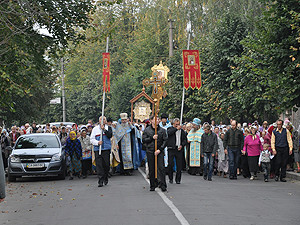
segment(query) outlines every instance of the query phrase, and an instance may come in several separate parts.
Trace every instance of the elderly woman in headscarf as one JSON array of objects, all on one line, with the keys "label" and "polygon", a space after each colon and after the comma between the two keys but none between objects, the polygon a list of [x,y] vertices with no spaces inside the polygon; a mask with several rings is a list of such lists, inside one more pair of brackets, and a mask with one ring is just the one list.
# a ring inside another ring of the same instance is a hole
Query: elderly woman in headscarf
[{"label": "elderly woman in headscarf", "polygon": [[7,147],[11,146],[10,145],[10,139],[8,134],[6,130],[7,129],[2,129],[2,127],[0,127],[0,134],[1,134],[0,138],[0,142],[1,146],[0,147],[3,160],[4,168],[7,168],[8,164],[7,162],[8,156]]},{"label": "elderly woman in headscarf", "polygon": [[227,177],[228,167],[228,156],[225,154],[224,149],[223,143],[224,135],[226,134],[222,133],[216,137],[218,137],[218,169],[219,175],[220,177],[223,172],[223,177],[225,178]]},{"label": "elderly woman in headscarf", "polygon": [[257,134],[257,127],[252,125],[250,135],[247,136],[244,141],[244,146],[242,152],[243,155],[247,154],[249,167],[250,173],[251,175],[250,180],[254,180],[257,176],[259,156],[260,156],[261,151],[263,151],[263,147],[259,137]]},{"label": "elderly woman in headscarf", "polygon": [[300,167],[299,162],[300,164],[299,145],[299,134],[297,130],[294,127],[291,122],[289,122],[286,124],[286,128],[290,131],[291,136],[292,134],[293,150],[294,156],[294,160],[290,162],[290,164],[294,164],[292,163],[295,162],[297,167],[295,170],[298,173],[300,173]]},{"label": "elderly woman in headscarf", "polygon": [[81,171],[82,167],[81,163],[82,153],[82,148],[80,140],[77,138],[76,133],[75,131],[71,131],[69,135],[69,138],[67,138],[65,147],[66,155],[70,157],[70,162],[68,170],[70,176],[70,180],[73,180],[73,175],[77,175],[80,179],[81,175]]},{"label": "elderly woman in headscarf", "polygon": [[87,177],[88,171],[92,172],[92,145],[90,141],[90,136],[87,135],[87,129],[85,128],[84,127],[81,131],[81,136],[79,137],[80,143],[81,141],[82,153],[82,174],[84,179]]}]

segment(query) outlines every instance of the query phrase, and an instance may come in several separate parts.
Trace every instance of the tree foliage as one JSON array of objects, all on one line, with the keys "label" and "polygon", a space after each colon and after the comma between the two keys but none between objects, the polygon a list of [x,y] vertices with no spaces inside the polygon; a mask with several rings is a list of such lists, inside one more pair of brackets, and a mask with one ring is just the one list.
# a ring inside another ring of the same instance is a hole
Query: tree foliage
[{"label": "tree foliage", "polygon": [[41,111],[48,103],[53,94],[56,77],[51,61],[57,56],[57,53],[63,50],[67,47],[68,41],[75,41],[81,39],[83,34],[79,31],[88,25],[88,14],[92,6],[89,0],[72,1],[72,0],[57,1],[43,0],[32,1],[24,0],[12,1],[2,0],[0,3],[0,104],[0,114],[3,119],[10,121],[14,120],[23,122],[33,117],[38,117]]},{"label": "tree foliage", "polygon": [[[20,48],[18,46],[14,49],[20,56],[17,73],[7,72],[1,67],[1,79],[5,82],[9,82],[5,76],[15,74],[14,82],[20,86],[21,74],[26,72],[34,74],[32,80],[39,79],[52,87],[55,77],[47,76],[53,69],[41,55],[52,46],[57,47],[57,43],[70,44],[65,58],[69,61],[65,64],[66,84],[67,119],[79,123],[84,123],[88,119],[96,120],[101,113],[102,99],[102,54],[105,50],[107,37],[109,37],[109,51],[111,55],[111,93],[107,94],[105,114],[117,120],[120,112],[131,113],[129,100],[142,90],[142,80],[151,76],[151,67],[161,61],[169,66],[170,70],[167,91],[169,95],[161,101],[161,112],[167,113],[172,117],[180,117],[182,90],[182,50],[187,48],[187,39],[189,29],[191,34],[190,49],[198,49],[200,53],[203,86],[200,90],[189,90],[185,92],[184,121],[197,117],[206,121],[213,119],[219,121],[235,118],[241,121],[252,121],[256,119],[274,120],[281,112],[300,104],[299,88],[299,3],[295,0],[268,1],[264,0],[176,0],[156,0],[152,1],[140,0],[125,0],[112,2],[99,1],[89,18],[89,29],[79,30],[78,25],[85,27],[86,17],[79,17],[74,22],[77,26],[73,25],[58,33],[62,35],[49,37],[37,34],[31,30],[38,38],[42,38],[41,47],[31,42]],[[43,110],[41,117],[43,121],[61,120],[61,106],[52,106]],[[174,57],[168,58],[169,37],[169,19],[174,20]],[[30,71],[20,69],[25,57],[30,66]],[[71,39],[80,38],[83,34],[86,38],[77,44],[76,40],[68,41],[67,34]],[[26,48],[37,48],[33,53],[40,49],[40,54],[31,54]],[[20,94],[25,88],[15,88],[12,92]],[[62,24],[67,17],[59,17],[57,24]],[[32,61],[36,62],[34,56],[41,60],[41,65],[28,62]],[[40,92],[49,97],[53,92]],[[70,0],[66,7],[71,7],[74,2]],[[73,33],[68,34],[68,28],[73,29]],[[59,9],[64,6],[59,4],[63,1],[58,1]],[[12,50],[10,58],[16,54]],[[47,23],[38,22],[47,27]],[[41,74],[46,74],[43,81]],[[151,88],[145,89],[150,94]],[[7,101],[9,107],[12,101]],[[79,3],[86,4],[86,0]],[[39,102],[38,106],[45,106]],[[88,8],[81,9],[86,12]],[[23,37],[26,41],[28,36]]]}]

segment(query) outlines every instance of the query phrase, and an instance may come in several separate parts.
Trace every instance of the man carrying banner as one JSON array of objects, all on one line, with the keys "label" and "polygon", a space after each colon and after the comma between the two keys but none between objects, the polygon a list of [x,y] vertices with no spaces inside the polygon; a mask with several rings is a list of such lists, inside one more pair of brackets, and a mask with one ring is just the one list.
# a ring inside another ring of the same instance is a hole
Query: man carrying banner
[{"label": "man carrying banner", "polygon": [[[100,118],[99,116],[99,125],[94,127],[91,134],[90,140],[92,144],[93,144],[96,161],[96,165],[98,178],[98,187],[102,187],[104,183],[106,186],[108,183],[108,175],[110,168],[110,162],[111,142],[110,140],[112,136],[112,128],[106,124],[106,118],[101,116]],[[101,132],[102,134],[102,141],[100,140],[101,138]],[[101,123],[103,120],[103,124]],[[101,145],[101,150],[100,148]]]}]

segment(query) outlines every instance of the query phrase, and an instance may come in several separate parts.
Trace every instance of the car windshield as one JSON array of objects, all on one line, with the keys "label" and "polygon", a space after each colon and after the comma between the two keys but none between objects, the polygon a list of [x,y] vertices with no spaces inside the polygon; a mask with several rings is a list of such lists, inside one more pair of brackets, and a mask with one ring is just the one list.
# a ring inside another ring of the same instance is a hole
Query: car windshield
[{"label": "car windshield", "polygon": [[60,146],[58,141],[56,137],[54,136],[25,136],[23,137],[21,136],[18,141],[16,145],[15,149],[19,149],[38,148],[59,148]]}]

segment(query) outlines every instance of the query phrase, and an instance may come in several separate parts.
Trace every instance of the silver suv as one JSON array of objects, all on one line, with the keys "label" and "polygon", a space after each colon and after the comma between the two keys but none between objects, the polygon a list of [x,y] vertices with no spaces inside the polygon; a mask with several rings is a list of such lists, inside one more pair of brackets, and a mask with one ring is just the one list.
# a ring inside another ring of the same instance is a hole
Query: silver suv
[{"label": "silver suv", "polygon": [[61,179],[65,179],[66,171],[66,166],[65,153],[60,141],[56,134],[48,133],[40,133],[38,134],[33,134],[23,135],[19,137],[8,160],[8,180],[11,182],[16,181],[16,178],[24,176],[57,176]]}]

